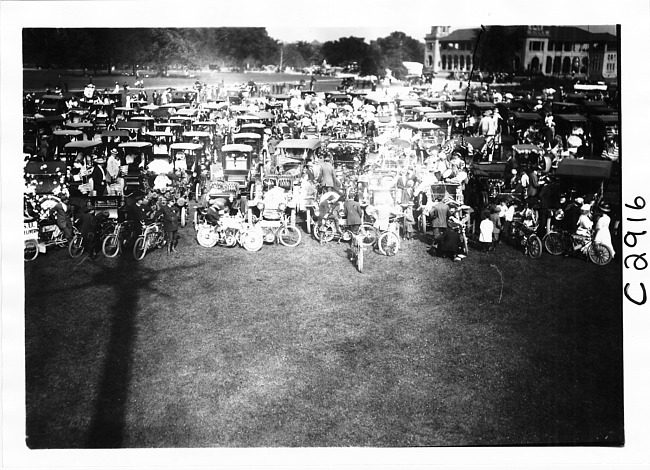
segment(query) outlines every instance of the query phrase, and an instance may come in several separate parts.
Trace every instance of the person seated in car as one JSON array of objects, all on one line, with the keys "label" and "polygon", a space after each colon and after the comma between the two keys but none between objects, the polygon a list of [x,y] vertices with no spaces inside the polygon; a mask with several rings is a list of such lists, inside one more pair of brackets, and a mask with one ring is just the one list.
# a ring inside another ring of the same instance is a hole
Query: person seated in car
[{"label": "person seated in car", "polygon": [[209,223],[216,226],[219,222],[221,214],[221,210],[223,209],[223,203],[218,199],[214,199],[216,200],[212,201],[206,213],[205,220]]}]

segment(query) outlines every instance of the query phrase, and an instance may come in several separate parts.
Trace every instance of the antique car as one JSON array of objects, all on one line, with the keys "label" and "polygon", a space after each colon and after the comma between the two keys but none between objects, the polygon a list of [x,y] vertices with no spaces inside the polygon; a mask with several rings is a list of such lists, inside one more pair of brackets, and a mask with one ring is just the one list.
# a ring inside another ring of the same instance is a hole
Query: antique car
[{"label": "antique car", "polygon": [[41,115],[41,116],[66,115],[68,110],[65,102],[65,98],[60,95],[46,94],[41,96],[37,104],[37,113]]},{"label": "antique car", "polygon": [[435,132],[436,140],[436,145],[440,145],[451,138],[451,134],[455,120],[455,118],[453,114],[446,112],[434,112],[425,114],[425,120],[438,126],[438,130]]},{"label": "antique car", "polygon": [[64,145],[64,152],[69,156],[70,174],[69,189],[71,197],[80,193],[89,194],[91,190],[89,183],[89,171],[94,157],[103,154],[103,142],[100,140],[79,140],[72,141]]},{"label": "antique car", "polygon": [[254,147],[244,144],[226,144],[221,148],[222,158],[222,174],[224,181],[237,183],[240,193],[244,195],[250,194],[250,188],[253,176],[256,171],[253,156]]},{"label": "antique car", "polygon": [[555,125],[555,135],[561,137],[565,148],[570,150],[574,149],[576,154],[584,156],[590,152],[589,129],[589,122],[586,117],[579,114],[559,114],[554,115]]},{"label": "antique car", "polygon": [[252,147],[252,162],[253,166],[265,161],[266,154],[263,150],[263,139],[260,134],[251,132],[240,132],[232,135],[231,139],[233,144],[244,144]]},{"label": "antique car", "polygon": [[592,142],[592,155],[600,157],[605,149],[607,140],[612,139],[617,140],[619,137],[619,118],[618,114],[610,114],[606,115],[596,115],[590,117],[590,126]]},{"label": "antique car", "polygon": [[330,139],[327,144],[325,150],[332,158],[332,162],[335,167],[344,167],[351,170],[357,171],[365,165],[366,160],[368,153],[368,145],[366,140],[356,139]]},{"label": "antique car", "polygon": [[279,173],[296,177],[300,175],[301,169],[308,158],[313,159],[317,157],[320,153],[321,143],[319,139],[284,139],[277,146],[277,154],[272,157],[272,163],[274,167],[279,168]]},{"label": "antique car", "polygon": [[147,189],[148,182],[143,177],[143,171],[148,163],[153,159],[152,146],[151,142],[137,141],[118,143],[118,149],[123,152],[125,165],[123,166],[124,180],[125,184],[124,189],[124,194],[130,194],[138,190]]},{"label": "antique car", "polygon": [[414,108],[421,107],[421,103],[419,100],[409,99],[405,99],[396,101],[397,107],[397,111],[398,119],[403,122],[410,119],[414,119],[415,114],[413,110]]},{"label": "antique car", "polygon": [[607,185],[611,177],[613,165],[611,161],[597,160],[583,160],[568,158],[560,160],[555,174],[558,178],[560,183],[560,192],[567,195],[569,200],[574,200],[576,196],[589,195],[595,195],[598,201],[607,189]]},{"label": "antique car", "polygon": [[63,159],[69,166],[77,153],[68,148],[65,147],[68,143],[82,139],[83,133],[79,130],[71,130],[57,130],[53,131],[55,149],[55,153],[59,159]]}]

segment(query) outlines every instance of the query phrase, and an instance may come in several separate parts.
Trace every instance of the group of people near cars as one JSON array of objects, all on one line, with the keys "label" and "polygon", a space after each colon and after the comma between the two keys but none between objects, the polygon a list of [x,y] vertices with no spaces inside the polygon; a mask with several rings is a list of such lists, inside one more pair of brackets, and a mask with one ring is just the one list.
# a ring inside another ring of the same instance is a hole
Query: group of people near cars
[{"label": "group of people near cars", "polygon": [[[320,221],[337,218],[338,211],[342,208],[348,224],[354,227],[361,224],[368,213],[360,192],[359,175],[372,173],[373,163],[382,165],[393,155],[399,162],[393,184],[395,198],[389,211],[385,213],[382,205],[369,208],[378,224],[383,224],[390,213],[398,212],[403,218],[405,239],[414,238],[417,219],[424,212],[433,231],[434,246],[457,262],[465,255],[459,230],[447,229],[468,226],[467,214],[461,214],[462,201],[449,205],[426,189],[433,183],[457,182],[463,189],[469,178],[467,166],[470,162],[458,152],[448,148],[441,142],[427,143],[418,132],[407,135],[395,125],[378,126],[379,116],[389,116],[395,121],[398,110],[392,101],[381,107],[367,106],[358,95],[344,105],[329,104],[320,96],[312,94],[302,95],[299,88],[294,88],[287,99],[280,101],[273,97],[260,97],[244,102],[250,112],[269,110],[274,114],[274,123],[264,135],[264,148],[271,154],[276,152],[277,143],[286,138],[308,138],[307,131],[316,128],[316,138],[339,137],[366,139],[374,154],[374,161],[368,161],[357,171],[334,168],[330,157],[307,159],[298,178],[319,188],[321,193],[333,192],[338,195],[323,198],[319,204]],[[122,216],[136,221],[136,226],[151,220],[152,215],[162,217],[169,253],[175,252],[177,247],[180,207],[189,202],[184,198],[180,201],[167,190],[169,185],[177,184],[179,176],[187,183],[190,174],[181,170],[180,174],[170,175],[168,182],[144,195],[124,198]],[[216,124],[209,141],[204,142],[204,155],[208,164],[219,158],[220,148],[237,130],[236,114],[230,112],[230,107],[205,109],[202,103],[194,102],[190,105],[198,110],[195,120],[213,120]],[[500,205],[471,207],[473,221],[479,228],[479,240],[486,251],[494,249],[501,231],[507,230],[509,208]],[[100,196],[106,193],[108,183],[116,178],[115,169],[123,167],[123,156],[116,162],[115,150],[101,154],[95,155],[91,173],[95,194]],[[514,171],[510,187],[526,201],[535,199],[541,190],[538,168],[534,167],[528,171]],[[500,131],[499,116],[485,114],[478,122],[477,133],[496,140]],[[220,214],[229,208],[213,206],[212,201],[204,200],[209,215],[208,219],[216,223]],[[405,137],[412,147],[406,149],[391,148],[391,140]],[[141,139],[146,129],[131,132],[129,140]],[[429,92],[430,97],[452,97],[448,91]],[[141,90],[130,98],[150,100]],[[267,168],[268,173],[283,173],[282,167]],[[164,90],[155,97],[163,96],[162,101],[167,101],[169,90]],[[69,220],[60,226],[69,235]],[[603,233],[606,220],[601,217],[600,229]],[[86,205],[84,214],[95,211]],[[58,207],[57,220],[62,219]],[[586,228],[587,222],[583,219],[581,223]],[[428,201],[423,203],[423,192]],[[335,227],[340,230],[338,219]],[[377,138],[383,133],[384,139]]]}]

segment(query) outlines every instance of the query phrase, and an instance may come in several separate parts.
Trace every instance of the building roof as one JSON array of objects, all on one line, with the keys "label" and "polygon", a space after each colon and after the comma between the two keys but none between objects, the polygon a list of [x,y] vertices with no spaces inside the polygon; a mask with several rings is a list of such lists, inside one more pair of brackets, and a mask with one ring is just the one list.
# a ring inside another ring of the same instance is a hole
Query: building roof
[{"label": "building roof", "polygon": [[447,36],[439,40],[442,42],[448,42],[469,41],[473,41],[476,37],[477,29],[459,29],[453,31]]},{"label": "building roof", "polygon": [[[576,26],[544,26],[541,28],[549,32],[548,39],[554,41],[579,42],[589,43],[590,42],[617,42],[617,38],[614,34],[604,32],[594,33]],[[440,39],[441,42],[449,42],[472,41],[476,39],[477,29],[460,29],[452,31],[449,35]],[[535,37],[535,34],[530,35]]]}]

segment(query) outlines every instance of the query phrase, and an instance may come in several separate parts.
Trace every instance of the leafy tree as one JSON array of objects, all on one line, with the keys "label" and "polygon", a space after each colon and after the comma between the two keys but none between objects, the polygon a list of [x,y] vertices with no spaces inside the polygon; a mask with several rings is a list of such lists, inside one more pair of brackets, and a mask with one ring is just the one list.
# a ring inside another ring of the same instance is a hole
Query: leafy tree
[{"label": "leafy tree", "polygon": [[424,55],[424,44],[402,32],[394,32],[384,38],[379,38],[371,44],[376,44],[378,50],[377,55],[382,58],[381,64],[383,68],[389,68],[395,77],[399,79],[405,77],[407,73],[406,67],[402,63],[406,61],[415,62],[422,62]]},{"label": "leafy tree", "polygon": [[296,50],[302,57],[307,64],[308,65],[315,64],[319,64],[322,62],[323,58],[321,51],[321,47],[320,43],[316,42],[309,43],[304,41],[299,41],[294,44]]},{"label": "leafy tree", "polygon": [[323,44],[322,49],[322,53],[327,62],[333,65],[338,66],[346,65],[352,62],[360,63],[365,58],[370,55],[370,46],[361,38],[351,36],[346,38],[341,38],[335,41],[328,41]]}]

